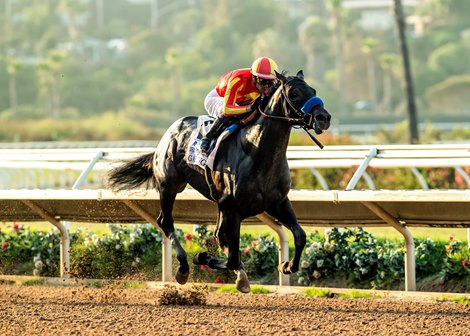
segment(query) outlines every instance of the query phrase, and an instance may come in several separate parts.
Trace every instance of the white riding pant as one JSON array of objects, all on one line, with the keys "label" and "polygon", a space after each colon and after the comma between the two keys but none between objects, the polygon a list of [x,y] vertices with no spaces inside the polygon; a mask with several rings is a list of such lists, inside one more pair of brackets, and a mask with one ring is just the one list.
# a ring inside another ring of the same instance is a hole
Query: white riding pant
[{"label": "white riding pant", "polygon": [[224,98],[219,95],[215,89],[214,89],[208,93],[206,97],[204,102],[204,106],[208,114],[213,117],[216,118],[223,116],[224,106]]}]

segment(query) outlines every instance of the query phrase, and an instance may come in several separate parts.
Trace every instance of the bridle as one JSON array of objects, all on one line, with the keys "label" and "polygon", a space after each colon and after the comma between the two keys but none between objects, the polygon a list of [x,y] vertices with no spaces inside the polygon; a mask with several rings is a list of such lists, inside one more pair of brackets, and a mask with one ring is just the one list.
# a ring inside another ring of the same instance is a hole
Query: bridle
[{"label": "bridle", "polygon": [[319,140],[314,137],[309,131],[309,129],[313,129],[314,115],[311,113],[305,112],[311,110],[314,106],[319,105],[324,106],[322,100],[318,97],[316,95],[309,98],[304,102],[299,110],[293,103],[289,98],[285,90],[285,85],[289,84],[295,77],[290,79],[284,83],[281,82],[281,94],[287,102],[289,106],[299,117],[295,118],[284,116],[275,116],[267,114],[258,107],[259,112],[264,118],[288,123],[292,126],[300,126],[318,146],[322,149],[324,147]]},{"label": "bridle", "polygon": [[285,91],[285,85],[289,84],[289,83],[296,78],[294,77],[285,82],[280,84],[281,86],[281,94],[287,102],[290,107],[299,117],[295,118],[284,116],[275,116],[267,114],[259,108],[259,111],[264,118],[270,119],[289,123],[290,125],[305,126],[310,126],[313,120],[313,115],[305,112],[307,106],[313,107],[312,103],[314,99],[319,100],[319,104],[323,105],[322,101],[317,96],[313,96],[306,100],[300,109],[300,110],[296,107],[290,99]]}]

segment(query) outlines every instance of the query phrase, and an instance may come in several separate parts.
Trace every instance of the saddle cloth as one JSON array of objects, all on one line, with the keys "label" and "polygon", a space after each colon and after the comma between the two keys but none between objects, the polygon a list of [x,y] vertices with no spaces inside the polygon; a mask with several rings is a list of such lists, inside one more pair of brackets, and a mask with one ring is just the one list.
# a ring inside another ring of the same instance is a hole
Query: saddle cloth
[{"label": "saddle cloth", "polygon": [[193,131],[191,135],[189,141],[189,145],[185,156],[186,162],[190,165],[194,165],[204,169],[206,165],[209,169],[213,170],[214,162],[217,151],[221,142],[235,130],[239,125],[239,123],[235,123],[230,126],[222,132],[220,136],[218,137],[214,148],[208,156],[204,155],[200,149],[201,141],[204,136],[210,129],[210,127],[214,121],[213,117],[205,116],[199,116],[197,120],[197,127]]}]

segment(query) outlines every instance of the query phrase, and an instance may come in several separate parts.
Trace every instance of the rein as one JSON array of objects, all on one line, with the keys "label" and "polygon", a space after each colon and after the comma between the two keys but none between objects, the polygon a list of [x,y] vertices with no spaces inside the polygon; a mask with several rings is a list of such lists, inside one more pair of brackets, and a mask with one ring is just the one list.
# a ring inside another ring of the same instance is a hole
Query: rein
[{"label": "rein", "polygon": [[270,119],[280,121],[287,122],[293,125],[300,125],[304,123],[304,119],[302,118],[295,118],[279,116],[274,116],[267,114],[263,111],[261,109],[257,110],[260,112],[262,116],[268,119]]}]

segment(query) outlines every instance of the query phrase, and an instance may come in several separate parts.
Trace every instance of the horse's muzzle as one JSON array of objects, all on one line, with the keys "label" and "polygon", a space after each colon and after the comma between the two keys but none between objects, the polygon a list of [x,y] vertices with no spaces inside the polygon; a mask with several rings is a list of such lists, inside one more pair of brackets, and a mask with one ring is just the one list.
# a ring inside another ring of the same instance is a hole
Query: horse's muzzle
[{"label": "horse's muzzle", "polygon": [[324,108],[323,111],[315,113],[314,118],[314,123],[313,128],[316,134],[321,134],[330,127],[331,116]]}]

